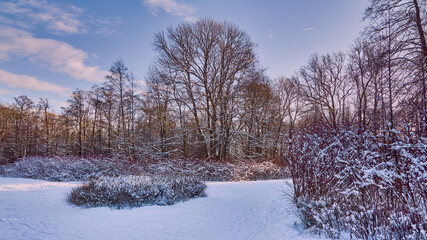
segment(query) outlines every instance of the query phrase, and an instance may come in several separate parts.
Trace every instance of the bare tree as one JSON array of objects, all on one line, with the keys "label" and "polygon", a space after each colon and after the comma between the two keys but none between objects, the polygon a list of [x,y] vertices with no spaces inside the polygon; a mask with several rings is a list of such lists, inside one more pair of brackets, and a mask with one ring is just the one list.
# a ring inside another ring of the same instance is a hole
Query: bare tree
[{"label": "bare tree", "polygon": [[341,124],[345,122],[348,117],[347,99],[350,94],[351,87],[344,70],[345,64],[345,55],[342,53],[335,53],[331,55],[330,54],[320,57],[316,54],[312,55],[307,66],[301,68],[300,73],[304,81],[304,91],[307,99],[313,108],[321,114],[324,121],[333,129],[337,130]]},{"label": "bare tree", "polygon": [[[393,75],[392,67],[397,64],[405,82],[398,89],[406,88],[409,98],[402,101],[411,101],[411,103],[416,109],[422,120],[419,125],[422,130],[419,131],[421,135],[427,134],[427,94],[426,90],[427,48],[425,32],[427,15],[427,4],[425,0],[371,0],[369,6],[365,12],[365,19],[370,20],[370,24],[365,32],[365,34],[375,41],[378,39],[386,39],[388,59],[387,65],[388,73],[388,93],[391,103],[389,104],[390,126],[394,128],[393,105],[392,100],[400,97],[393,96],[392,87],[392,83],[395,82],[397,77]],[[417,91],[407,88],[417,83],[420,86]],[[412,115],[415,111],[407,111]]]},{"label": "bare tree", "polygon": [[48,112],[50,105],[49,107],[49,102],[47,98],[40,98],[40,100],[38,104],[39,109],[43,112],[43,116],[44,122],[43,120],[44,126],[44,131],[45,137],[44,135],[45,141],[45,154],[48,155],[50,154],[50,140],[49,121],[49,112]]},{"label": "bare tree", "polygon": [[[297,123],[303,113],[306,106],[306,102],[304,100],[304,95],[303,88],[297,77],[288,78],[280,77],[277,83],[277,88],[278,94],[280,101],[280,124],[285,124],[285,129],[287,128],[288,132],[286,138],[282,136],[282,141],[280,141],[280,146],[285,147],[286,155],[288,160],[292,161],[293,156],[292,152],[293,146],[293,139],[296,134],[297,127]],[[288,140],[285,143],[284,140]]]},{"label": "bare tree", "polygon": [[18,118],[15,122],[15,141],[16,157],[21,157],[26,156],[29,149],[30,137],[30,126],[31,116],[33,107],[33,101],[26,96],[27,95],[23,95],[15,98],[15,102],[12,107],[18,114]]},{"label": "bare tree", "polygon": [[202,141],[205,145],[205,153],[207,157],[225,159],[231,143],[234,111],[235,107],[229,104],[236,103],[238,85],[245,80],[248,70],[256,66],[256,60],[254,52],[254,45],[246,34],[231,23],[219,23],[209,19],[202,19],[194,23],[184,23],[175,28],[169,28],[166,34],[162,32],[155,35],[154,46],[158,54],[156,64],[176,73],[175,85],[182,85],[189,103],[188,107],[192,114]]},{"label": "bare tree", "polygon": [[78,153],[80,156],[85,154],[85,137],[86,129],[85,118],[87,114],[87,109],[85,105],[86,101],[86,93],[82,90],[78,89],[72,92],[71,99],[68,100],[69,106],[66,110],[66,114],[70,115],[74,119],[74,123],[77,127],[77,134],[76,134]]},{"label": "bare tree", "polygon": [[114,97],[117,101],[117,125],[116,132],[117,130],[117,135],[115,139],[118,147],[118,153],[123,155],[126,151],[126,144],[125,142],[127,130],[126,118],[125,107],[125,97],[128,86],[128,78],[129,80],[128,69],[121,59],[114,62],[109,71],[109,73],[106,77],[107,82],[106,83],[114,95]]}]

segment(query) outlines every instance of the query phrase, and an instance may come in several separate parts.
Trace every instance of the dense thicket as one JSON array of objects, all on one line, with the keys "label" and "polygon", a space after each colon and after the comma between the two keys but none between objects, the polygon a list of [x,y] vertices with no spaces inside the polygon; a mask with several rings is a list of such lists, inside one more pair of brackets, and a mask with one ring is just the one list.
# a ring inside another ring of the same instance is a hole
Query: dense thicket
[{"label": "dense thicket", "polygon": [[289,178],[289,173],[286,167],[280,166],[270,161],[256,162],[249,160],[235,160],[226,162],[208,161],[191,158],[180,158],[145,161],[137,161],[125,160],[121,158],[97,157],[60,157],[27,157],[10,164],[0,166],[0,176],[5,177],[29,178],[50,181],[85,181],[102,176],[156,175],[166,177],[179,177],[181,176],[194,177],[202,181],[244,181],[259,180],[280,179]]},{"label": "dense thicket", "polygon": [[291,164],[294,183],[294,197],[302,219],[305,226],[314,230],[322,232],[334,238],[339,238],[342,232],[349,232],[354,236],[361,239],[425,239],[427,226],[427,142],[422,139],[417,139],[400,132],[396,132],[396,137],[392,144],[384,143],[383,137],[367,133],[362,134],[349,130],[340,130],[339,132],[329,133],[325,132],[299,135],[295,143],[296,147],[294,152],[298,159]]},{"label": "dense thicket", "polygon": [[302,87],[308,110],[300,123],[305,129],[295,137],[288,158],[294,184],[294,198],[305,226],[338,239],[343,231],[348,232],[353,236],[364,239],[427,239],[427,140],[426,81],[427,47],[425,39],[425,32],[427,21],[427,8],[426,1],[409,0],[371,0],[365,14],[365,18],[368,24],[364,32],[356,41],[346,56],[341,53],[322,56],[313,55],[306,66],[301,69]]}]

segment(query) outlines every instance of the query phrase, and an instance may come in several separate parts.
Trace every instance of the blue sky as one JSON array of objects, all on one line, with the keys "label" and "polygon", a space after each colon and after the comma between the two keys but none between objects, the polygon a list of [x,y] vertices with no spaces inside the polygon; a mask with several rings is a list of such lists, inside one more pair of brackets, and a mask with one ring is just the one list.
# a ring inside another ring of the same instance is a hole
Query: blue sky
[{"label": "blue sky", "polygon": [[165,30],[168,26],[175,26],[184,21],[194,21],[198,18],[209,17],[219,21],[230,21],[246,31],[257,46],[256,51],[263,67],[267,68],[267,74],[271,77],[290,76],[306,63],[309,56],[313,53],[323,54],[335,51],[346,51],[363,28],[362,16],[368,0],[192,0],[76,0],[70,1],[28,0],[8,1],[0,0],[0,103],[12,103],[14,97],[24,94],[36,101],[42,97],[47,97],[56,111],[65,104],[71,91],[78,88],[87,90],[94,84],[102,81],[104,76],[113,62],[121,58],[138,79],[143,80],[154,55],[151,45],[154,33]]}]

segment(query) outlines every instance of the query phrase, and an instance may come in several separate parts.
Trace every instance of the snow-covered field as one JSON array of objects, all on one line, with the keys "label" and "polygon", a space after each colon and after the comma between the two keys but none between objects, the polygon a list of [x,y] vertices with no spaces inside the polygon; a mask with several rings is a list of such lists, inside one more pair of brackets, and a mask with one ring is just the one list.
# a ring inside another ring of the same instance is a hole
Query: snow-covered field
[{"label": "snow-covered field", "polygon": [[295,224],[298,220],[293,207],[289,200],[284,196],[284,192],[290,192],[285,180],[280,180],[249,182],[209,182],[207,190],[208,197],[194,199],[169,206],[150,206],[132,209],[114,210],[106,207],[85,209],[68,205],[65,201],[65,194],[79,183],[51,182],[37,180],[17,178],[0,178],[0,239],[109,239],[198,239],[228,239],[232,240],[247,239],[316,239],[317,237],[308,233]]}]

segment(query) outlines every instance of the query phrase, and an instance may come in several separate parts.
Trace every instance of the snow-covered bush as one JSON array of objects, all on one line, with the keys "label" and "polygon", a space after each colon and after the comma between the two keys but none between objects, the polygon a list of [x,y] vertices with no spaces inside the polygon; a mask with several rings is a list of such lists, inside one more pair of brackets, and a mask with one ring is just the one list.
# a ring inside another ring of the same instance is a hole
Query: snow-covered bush
[{"label": "snow-covered bush", "polygon": [[367,133],[357,133],[344,130],[336,133],[301,134],[296,140],[290,165],[294,186],[294,199],[298,207],[301,218],[306,227],[323,232],[336,239],[340,236],[341,231],[347,231],[353,236],[364,239],[427,239],[427,139],[420,138],[396,132],[391,142],[388,136],[377,136]]},{"label": "snow-covered bush", "polygon": [[196,176],[205,181],[240,181],[257,180],[280,179],[286,178],[290,176],[286,168],[277,165],[268,161],[258,163],[253,161],[242,160],[231,162],[223,162],[179,159],[171,159],[156,162],[147,166],[147,172],[154,174],[159,173],[169,175],[177,175]]},{"label": "snow-covered bush", "polygon": [[27,157],[8,165],[0,166],[0,175],[8,177],[17,177],[37,179],[52,181],[69,181],[86,180],[99,175],[117,175],[127,173],[127,164],[116,159],[108,158],[88,158],[66,157]]},{"label": "snow-covered bush", "polygon": [[262,180],[279,179],[288,178],[290,175],[287,168],[282,167],[278,167],[277,165],[273,163],[268,161],[258,163],[257,162],[241,163],[236,164],[236,168],[238,173],[238,180]]},{"label": "snow-covered bush", "polygon": [[68,195],[66,199],[69,203],[79,206],[86,207],[96,207],[107,206],[113,208],[140,207],[146,205],[170,205],[180,201],[184,201],[193,198],[206,196],[205,192],[206,186],[203,182],[196,178],[186,177],[177,177],[141,176],[129,175],[131,176],[110,177],[104,176],[93,179],[83,185],[72,190]]},{"label": "snow-covered bush", "polygon": [[145,174],[175,176],[193,176],[201,179],[205,181],[238,181],[253,180],[282,179],[288,177],[287,169],[270,162],[263,162],[259,163],[251,161],[220,162],[191,159],[167,159],[149,162],[141,161],[130,161],[121,159],[109,158],[88,158],[66,157],[26,157],[12,164],[0,166],[0,176],[29,178],[53,181],[68,181],[87,180],[94,177],[104,175],[112,176],[127,175],[140,175]]}]

